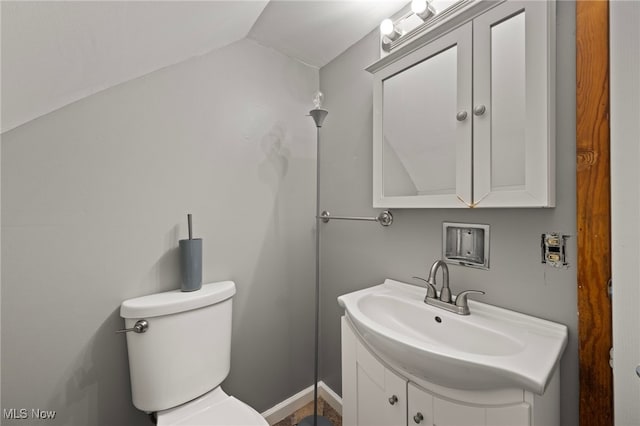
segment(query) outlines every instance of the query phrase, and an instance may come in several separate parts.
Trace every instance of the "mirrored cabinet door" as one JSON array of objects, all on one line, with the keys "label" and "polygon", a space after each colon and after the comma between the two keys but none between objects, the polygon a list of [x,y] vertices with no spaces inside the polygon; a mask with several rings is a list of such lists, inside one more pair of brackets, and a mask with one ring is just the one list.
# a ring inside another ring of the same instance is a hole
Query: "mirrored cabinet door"
[{"label": "mirrored cabinet door", "polygon": [[554,138],[552,122],[554,116],[553,95],[553,70],[548,59],[554,56],[552,41],[549,32],[547,14],[554,10],[545,2],[532,2],[515,1],[503,3],[473,20],[474,58],[473,109],[474,131],[473,154],[474,169],[473,184],[474,202],[477,207],[550,207],[554,205],[553,182],[553,160]]},{"label": "mirrored cabinet door", "polygon": [[374,207],[463,207],[472,202],[471,183],[471,82],[471,24],[467,24],[406,56],[377,74],[374,86],[374,105],[378,106],[374,115]]}]

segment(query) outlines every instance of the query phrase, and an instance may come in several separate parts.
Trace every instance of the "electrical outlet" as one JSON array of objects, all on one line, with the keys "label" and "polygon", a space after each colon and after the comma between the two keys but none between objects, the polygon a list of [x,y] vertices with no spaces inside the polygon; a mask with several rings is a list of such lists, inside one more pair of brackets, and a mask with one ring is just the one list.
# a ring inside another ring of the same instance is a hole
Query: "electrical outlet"
[{"label": "electrical outlet", "polygon": [[566,240],[570,236],[557,233],[547,233],[541,235],[541,262],[551,266],[559,268],[568,266],[566,259]]}]

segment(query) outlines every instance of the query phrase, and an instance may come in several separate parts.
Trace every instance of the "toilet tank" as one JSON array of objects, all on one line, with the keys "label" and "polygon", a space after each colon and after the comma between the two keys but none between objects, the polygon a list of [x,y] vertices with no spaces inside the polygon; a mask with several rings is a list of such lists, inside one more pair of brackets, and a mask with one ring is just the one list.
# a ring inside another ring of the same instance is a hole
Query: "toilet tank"
[{"label": "toilet tank", "polygon": [[164,410],[187,402],[217,387],[227,377],[230,367],[230,354],[232,315],[232,298],[235,293],[235,284],[230,281],[202,284],[202,289],[191,292],[176,290],[126,300],[121,305],[120,316],[125,318],[125,328],[132,328],[139,319],[148,321],[148,329],[145,333],[126,332],[133,405],[139,409],[148,412]]}]

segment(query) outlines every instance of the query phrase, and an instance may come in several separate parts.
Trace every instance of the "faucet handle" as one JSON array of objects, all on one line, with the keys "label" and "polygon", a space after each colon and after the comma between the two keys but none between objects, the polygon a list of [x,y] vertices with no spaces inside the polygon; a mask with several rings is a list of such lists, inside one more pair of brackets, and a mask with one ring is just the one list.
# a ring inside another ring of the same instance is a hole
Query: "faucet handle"
[{"label": "faucet handle", "polygon": [[484,291],[474,290],[468,290],[459,293],[456,298],[455,303],[456,306],[466,308],[466,311],[468,311],[468,303],[467,298],[469,294],[480,294],[484,295],[485,293]]},{"label": "faucet handle", "polygon": [[415,276],[411,278],[417,279],[423,281],[426,285],[427,289],[427,293],[426,297],[435,298],[437,297],[437,294],[436,289],[433,283],[432,283],[426,279],[419,277]]}]

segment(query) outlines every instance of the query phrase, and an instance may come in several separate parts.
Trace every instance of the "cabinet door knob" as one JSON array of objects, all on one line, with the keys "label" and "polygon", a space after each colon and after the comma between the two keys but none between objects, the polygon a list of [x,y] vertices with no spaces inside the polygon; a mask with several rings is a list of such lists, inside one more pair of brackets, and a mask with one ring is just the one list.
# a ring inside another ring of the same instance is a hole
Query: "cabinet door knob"
[{"label": "cabinet door knob", "polygon": [[391,405],[395,405],[398,401],[398,399],[396,395],[392,395],[388,400]]},{"label": "cabinet door knob", "polygon": [[485,105],[479,105],[474,108],[474,113],[476,116],[480,116],[484,114],[486,111],[486,109]]},{"label": "cabinet door knob", "polygon": [[461,111],[457,113],[456,117],[457,121],[462,121],[466,120],[467,116],[467,112],[465,111]]},{"label": "cabinet door knob", "polygon": [[416,415],[414,415],[413,419],[416,424],[417,424],[421,423],[424,418],[422,414],[423,413],[417,412]]}]

